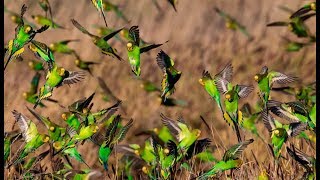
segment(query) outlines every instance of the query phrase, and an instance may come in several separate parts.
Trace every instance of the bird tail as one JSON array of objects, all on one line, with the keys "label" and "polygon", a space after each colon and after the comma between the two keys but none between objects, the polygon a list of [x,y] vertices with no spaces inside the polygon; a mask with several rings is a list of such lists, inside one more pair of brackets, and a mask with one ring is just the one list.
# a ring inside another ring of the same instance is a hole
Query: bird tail
[{"label": "bird tail", "polygon": [[101,7],[101,12],[105,23],[106,27],[108,27],[106,19],[104,12],[104,11]]},{"label": "bird tail", "polygon": [[241,136],[238,124],[234,121],[233,120],[234,126],[238,140],[239,143],[242,142]]}]

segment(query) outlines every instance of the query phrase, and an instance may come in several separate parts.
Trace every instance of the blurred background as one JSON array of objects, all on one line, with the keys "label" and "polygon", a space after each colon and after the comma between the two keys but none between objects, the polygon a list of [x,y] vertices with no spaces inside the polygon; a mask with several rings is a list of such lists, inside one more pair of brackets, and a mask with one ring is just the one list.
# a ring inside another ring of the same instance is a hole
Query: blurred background
[{"label": "blurred background", "polygon": [[[140,37],[144,40],[151,43],[161,43],[170,40],[161,47],[141,55],[141,77],[154,83],[161,87],[162,73],[156,62],[156,55],[162,48],[175,62],[175,67],[182,72],[181,78],[176,85],[176,92],[170,97],[187,101],[187,106],[181,107],[169,107],[160,105],[158,98],[159,93],[148,93],[141,88],[141,82],[135,79],[127,61],[126,44],[118,41],[114,38],[109,41],[126,61],[119,61],[101,53],[88,36],[83,34],[73,26],[70,20],[74,18],[91,33],[98,34],[93,25],[104,26],[104,21],[89,0],[72,0],[64,1],[50,0],[54,21],[66,29],[50,29],[36,36],[35,40],[49,44],[62,40],[77,39],[81,41],[68,44],[84,59],[101,63],[92,68],[92,77],[88,72],[84,81],[70,86],[63,86],[54,90],[52,98],[58,100],[61,105],[66,107],[75,101],[97,92],[93,100],[94,104],[93,110],[97,110],[111,106],[116,102],[104,102],[97,80],[98,76],[102,77],[108,86],[117,97],[122,100],[127,112],[120,112],[124,117],[133,118],[134,124],[123,143],[142,143],[147,138],[133,136],[137,131],[161,126],[160,112],[176,120],[181,114],[191,126],[202,130],[202,137],[209,137],[214,140],[212,144],[221,144],[227,148],[237,142],[236,136],[232,129],[225,123],[216,104],[198,82],[202,75],[203,70],[207,70],[213,76],[221,70],[227,63],[231,62],[233,66],[233,83],[248,85],[254,85],[255,89],[248,97],[240,101],[240,104],[248,103],[253,106],[259,101],[257,84],[252,77],[265,65],[274,70],[299,77],[304,84],[313,82],[316,77],[316,67],[315,44],[302,49],[297,52],[287,53],[284,48],[282,36],[297,39],[286,27],[265,27],[268,22],[287,20],[291,14],[280,9],[280,5],[295,10],[310,1],[299,0],[255,1],[249,0],[204,0],[200,1],[184,0],[178,0],[176,13],[166,0],[157,0],[162,11],[158,10],[151,0],[125,0],[109,1],[118,5],[130,22],[128,23],[119,18],[115,14],[110,12],[106,14],[108,25],[115,29],[123,27],[129,28],[133,25],[138,25],[140,30]],[[26,46],[22,61],[13,60],[8,66],[4,80],[5,130],[11,130],[14,120],[11,111],[16,110],[33,119],[32,115],[25,108],[34,106],[25,101],[22,94],[29,89],[31,80],[34,74],[28,66],[28,61],[36,58]],[[13,1],[5,0],[4,4],[7,9],[19,13],[22,5],[26,4],[28,8],[24,16],[29,21],[33,23],[32,15],[45,15],[35,0],[27,0]],[[233,31],[225,27],[225,21],[213,10],[217,7],[234,17],[247,28],[248,32],[255,38],[251,41],[239,31]],[[45,102],[47,108],[37,108],[36,111],[51,118],[55,123],[65,125],[60,116],[66,109],[54,103]],[[86,143],[78,148],[83,155],[86,162],[96,168],[102,169],[96,157],[97,147],[90,143]],[[71,71],[80,70],[74,65],[75,56],[55,53],[55,59],[57,64]],[[5,13],[4,20],[4,44],[14,37],[14,30],[16,26],[10,19],[10,14]],[[270,157],[260,139],[251,146],[262,161]],[[199,116],[202,115],[213,129],[213,134],[209,134]],[[313,34],[315,33],[315,16],[306,22]],[[272,93],[272,98],[281,101],[286,101],[291,97]],[[267,130],[263,127],[263,123],[258,123],[259,131],[264,137],[268,138]],[[245,140],[253,136],[249,133],[245,133]],[[44,84],[45,77],[41,76],[40,86]],[[38,123],[41,132],[45,132],[43,126]],[[219,158],[223,155],[216,154]]]}]

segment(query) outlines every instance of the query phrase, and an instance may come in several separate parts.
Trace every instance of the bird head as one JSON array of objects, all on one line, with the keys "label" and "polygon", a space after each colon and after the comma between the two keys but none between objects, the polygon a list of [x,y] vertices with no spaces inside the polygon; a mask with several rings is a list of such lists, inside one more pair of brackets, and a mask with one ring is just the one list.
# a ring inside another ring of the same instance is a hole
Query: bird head
[{"label": "bird head", "polygon": [[34,66],[34,62],[33,61],[29,61],[28,66],[31,68],[35,67]]},{"label": "bird head", "polygon": [[132,42],[128,42],[127,45],[127,50],[131,52],[133,49],[133,43]]},{"label": "bird head", "polygon": [[127,30],[123,29],[120,31],[120,35],[123,37],[125,37],[126,31]]},{"label": "bird head", "polygon": [[257,74],[254,76],[254,80],[257,82],[261,82],[260,81],[262,78],[263,77],[259,74]]},{"label": "bird head", "polygon": [[11,18],[12,21],[15,22],[17,21],[18,17],[16,15],[12,15]]},{"label": "bird head", "polygon": [[295,86],[294,91],[297,96],[301,95],[302,91],[302,88],[300,87],[296,87]]},{"label": "bird head", "polygon": [[66,121],[68,116],[66,112],[61,115],[62,119]]},{"label": "bird head", "polygon": [[24,28],[24,32],[28,34],[31,32],[32,32],[33,28],[29,25],[25,25]]},{"label": "bird head", "polygon": [[154,128],[153,131],[154,133],[158,134],[159,132],[158,128]]},{"label": "bird head", "polygon": [[142,172],[146,174],[148,174],[148,168],[145,166],[142,167]]},{"label": "bird head", "polygon": [[94,134],[95,133],[99,130],[99,127],[94,124],[93,123],[90,127],[90,128]]},{"label": "bird head", "polygon": [[138,157],[140,155],[139,151],[137,150],[138,149],[134,150],[134,152]]},{"label": "bird head", "polygon": [[165,154],[169,154],[169,152],[170,152],[168,148],[165,148],[164,151]]},{"label": "bird head", "polygon": [[198,81],[200,84],[204,86],[205,84],[202,78],[201,77]]},{"label": "bird head", "polygon": [[56,45],[53,43],[52,42],[49,46],[49,48],[53,51],[57,50],[56,49]]},{"label": "bird head", "polygon": [[78,59],[77,59],[74,61],[77,66],[80,64],[80,60]]},{"label": "bird head", "polygon": [[28,93],[26,92],[24,92],[23,95],[24,98],[26,99],[28,95]]},{"label": "bird head", "polygon": [[312,10],[316,11],[316,2],[312,2],[310,5],[311,9]]},{"label": "bird head", "polygon": [[193,132],[196,136],[197,138],[200,137],[201,133],[201,130],[197,129],[194,129]]},{"label": "bird head", "polygon": [[294,24],[292,22],[288,24],[288,29],[291,31],[295,30],[294,29]]},{"label": "bird head", "polygon": [[37,47],[33,44],[32,43],[28,46],[31,51],[36,52],[37,51]]},{"label": "bird head", "polygon": [[46,135],[44,135],[42,139],[43,142],[45,143],[49,141],[50,139],[50,137]]},{"label": "bird head", "polygon": [[57,71],[60,76],[64,76],[65,74],[65,69],[61,67],[60,69],[59,67]]},{"label": "bird head", "polygon": [[87,114],[89,111],[89,109],[87,108],[83,108],[82,112],[85,114]]},{"label": "bird head", "polygon": [[100,38],[94,37],[93,36],[92,40],[94,44],[98,44],[97,43],[99,39]]},{"label": "bird head", "polygon": [[62,143],[60,142],[54,142],[53,145],[54,148],[58,150],[60,150],[62,147]]},{"label": "bird head", "polygon": [[34,15],[30,16],[38,23],[39,23],[40,18],[37,14],[36,16]]},{"label": "bird head", "polygon": [[55,127],[54,126],[50,126],[49,129],[49,130],[53,132],[55,129]]},{"label": "bird head", "polygon": [[225,96],[226,100],[228,100],[230,102],[234,101],[233,100],[233,96],[234,92],[232,91],[230,91],[226,93]]}]

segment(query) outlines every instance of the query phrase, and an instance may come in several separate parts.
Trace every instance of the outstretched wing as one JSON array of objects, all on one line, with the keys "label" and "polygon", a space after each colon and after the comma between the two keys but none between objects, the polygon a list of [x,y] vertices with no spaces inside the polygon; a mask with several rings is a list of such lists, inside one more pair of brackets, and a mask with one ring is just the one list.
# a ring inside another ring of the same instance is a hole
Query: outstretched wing
[{"label": "outstretched wing", "polygon": [[163,51],[161,49],[156,58],[157,63],[161,70],[166,69],[164,68],[168,68],[174,65],[174,64],[173,60]]},{"label": "outstretched wing", "polygon": [[16,121],[17,122],[18,122],[19,127],[26,142],[28,142],[38,135],[38,131],[36,125],[29,119],[28,119],[22,114],[15,110],[13,110],[12,113]]},{"label": "outstretched wing", "polygon": [[107,41],[120,32],[123,28],[119,29],[115,31],[114,31],[111,33],[103,37],[104,40]]},{"label": "outstretched wing", "polygon": [[136,46],[139,46],[140,44],[139,30],[138,26],[132,26],[129,30],[129,38],[133,41]]},{"label": "outstretched wing", "polygon": [[76,71],[74,72],[70,72],[67,78],[64,78],[63,83],[62,81],[62,85],[67,84],[69,85],[72,84],[79,82],[84,79],[85,75],[85,72],[83,71]]},{"label": "outstretched wing", "polygon": [[231,81],[233,72],[233,68],[231,63],[228,63],[224,68],[224,69],[214,76],[216,77],[218,76],[224,78],[222,79],[226,79],[229,83]]},{"label": "outstretched wing", "polygon": [[127,133],[130,128],[132,127],[133,123],[133,119],[129,119],[131,120],[123,127],[121,129],[117,134],[114,139],[113,142],[114,143],[119,143],[123,140]]},{"label": "outstretched wing", "polygon": [[274,118],[269,114],[267,109],[264,109],[261,113],[263,121],[265,126],[268,130],[270,132],[276,128],[275,121],[274,123]]},{"label": "outstretched wing", "polygon": [[224,156],[223,157],[223,161],[227,161],[232,159],[235,160],[233,159],[238,159],[239,157],[242,153],[245,148],[254,141],[253,139],[249,139],[249,140],[241,142],[233,146],[225,152]]},{"label": "outstretched wing", "polygon": [[244,98],[248,96],[254,89],[255,88],[251,85],[247,86],[243,85],[238,85],[238,94],[240,98]]},{"label": "outstretched wing", "polygon": [[168,127],[168,128],[173,135],[178,139],[179,135],[181,132],[182,131],[178,125],[179,124],[175,121],[167,117],[161,113],[160,116],[163,124],[167,127]]},{"label": "outstretched wing", "polygon": [[98,37],[94,35],[89,32],[75,20],[73,19],[71,19],[72,24],[79,30],[83,33],[89,35],[91,37]]},{"label": "outstretched wing", "polygon": [[271,82],[269,83],[271,84],[276,83],[274,82],[281,84],[291,83],[297,80],[297,77],[294,77],[283,74],[279,72],[275,72],[273,71],[269,73],[268,76]]},{"label": "outstretched wing", "polygon": [[229,82],[225,79],[219,76],[218,76],[214,79],[215,85],[216,83],[217,89],[218,89],[220,93],[225,94],[228,90],[228,84]]}]

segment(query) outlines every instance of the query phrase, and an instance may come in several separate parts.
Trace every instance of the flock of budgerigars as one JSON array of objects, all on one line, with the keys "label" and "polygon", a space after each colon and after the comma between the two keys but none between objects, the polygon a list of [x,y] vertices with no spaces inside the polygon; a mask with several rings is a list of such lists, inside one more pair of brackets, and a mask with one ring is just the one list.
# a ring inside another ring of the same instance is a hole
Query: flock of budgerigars
[{"label": "flock of budgerigars", "polygon": [[[293,87],[286,85],[293,82],[299,81],[299,78],[268,69],[265,65],[254,77],[256,84],[259,89],[260,103],[259,111],[253,113],[249,104],[239,108],[239,100],[248,97],[253,90],[253,85],[240,85],[232,82],[233,66],[228,62],[222,70],[213,76],[207,71],[203,71],[203,75],[198,81],[210,96],[221,112],[221,116],[234,130],[239,142],[226,150],[222,158],[214,158],[209,147],[211,142],[209,138],[199,139],[201,131],[190,127],[181,116],[176,120],[160,114],[164,127],[143,131],[138,134],[150,137],[142,144],[133,144],[119,145],[134,122],[130,117],[127,123],[121,123],[124,118],[117,114],[117,110],[123,107],[120,100],[112,94],[102,78],[98,78],[99,84],[105,92],[105,98],[112,99],[116,102],[113,106],[101,110],[97,112],[92,112],[94,93],[89,97],[78,100],[67,107],[68,111],[62,113],[61,117],[66,126],[61,126],[51,121],[49,117],[43,116],[36,112],[36,107],[45,107],[43,100],[57,102],[50,98],[59,87],[81,82],[85,77],[87,70],[91,75],[90,66],[100,63],[83,61],[75,51],[68,47],[69,40],[53,43],[48,46],[44,43],[35,40],[37,34],[46,32],[49,28],[64,28],[52,20],[51,8],[48,0],[39,0],[39,5],[45,11],[45,16],[31,16],[40,27],[26,21],[23,16],[27,11],[27,7],[23,4],[20,14],[11,11],[5,8],[5,12],[10,13],[12,21],[16,23],[15,36],[5,47],[6,59],[5,68],[11,66],[9,62],[19,59],[26,45],[40,61],[30,61],[29,66],[36,72],[31,81],[31,86],[29,91],[23,94],[26,101],[34,105],[33,109],[26,108],[47,130],[44,134],[38,132],[36,124],[22,113],[15,110],[11,111],[16,123],[19,127],[18,131],[5,132],[4,143],[4,155],[6,174],[9,179],[83,179],[104,174],[107,177],[126,179],[177,179],[182,171],[190,171],[190,179],[207,179],[213,177],[221,177],[222,172],[231,170],[231,174],[239,169],[245,161],[242,157],[242,153],[255,139],[244,139],[241,134],[243,130],[249,131],[264,142],[272,153],[277,170],[281,169],[283,154],[286,154],[304,168],[303,179],[315,179],[315,159],[314,155],[307,154],[286,141],[291,138],[300,138],[311,144],[315,144],[316,114],[316,106],[315,83]],[[140,66],[140,55],[161,46],[164,42],[157,44],[148,44],[140,38],[138,25],[128,29],[122,28],[114,30],[108,27],[106,13],[113,11],[121,18],[129,22],[117,6],[105,0],[91,0],[92,4],[99,12],[103,18],[106,27],[100,27],[98,36],[87,31],[78,20],[72,19],[72,24],[82,33],[91,38],[93,43],[100,49],[102,53],[120,61],[127,59],[134,76],[139,77],[144,68]],[[170,98],[175,90],[179,90],[179,82],[182,72],[176,69],[174,62],[166,52],[160,50],[155,59],[157,64],[163,73],[161,88],[148,81],[142,80],[144,89],[149,92],[160,92],[162,104],[175,105],[180,102]],[[315,37],[310,32],[304,21],[316,15],[316,2],[312,2],[293,12],[288,20],[270,23],[266,26],[287,26],[291,32],[304,42],[292,41],[288,43],[287,51],[297,51],[306,45],[315,43]],[[98,171],[90,167],[83,159],[77,148],[86,141],[99,147],[97,152],[101,165],[106,172]],[[70,71],[58,65],[55,60],[54,53],[72,54],[76,57],[75,65],[84,71]],[[216,7],[214,10],[225,19],[227,28],[241,31],[249,38],[253,38],[237,20]],[[126,42],[127,58],[120,57],[116,50],[107,42],[113,38]],[[270,98],[270,92],[280,92],[292,95],[295,99],[290,102],[281,102]],[[266,129],[270,132],[270,141],[266,140],[259,135],[256,125],[258,119],[262,119]],[[192,172],[192,167],[199,163],[210,163],[212,167],[204,171]],[[270,178],[271,170],[260,166],[261,172],[258,177],[249,177],[264,180]],[[109,157],[115,154],[122,154],[117,164],[117,168],[110,164]],[[70,159],[73,158],[88,167],[83,169],[74,169]],[[23,142],[16,152],[11,152],[11,146],[19,141]],[[33,152],[43,146],[48,146],[47,150],[37,155]],[[38,89],[41,73],[45,74],[45,83]],[[50,156],[50,163],[44,166],[40,163],[46,156]],[[176,0],[168,0],[176,12],[177,10]],[[272,88],[274,83],[287,86]],[[274,118],[275,116],[288,122],[282,123]],[[200,117],[209,128],[205,119]],[[157,1],[152,1],[158,6]]]}]

